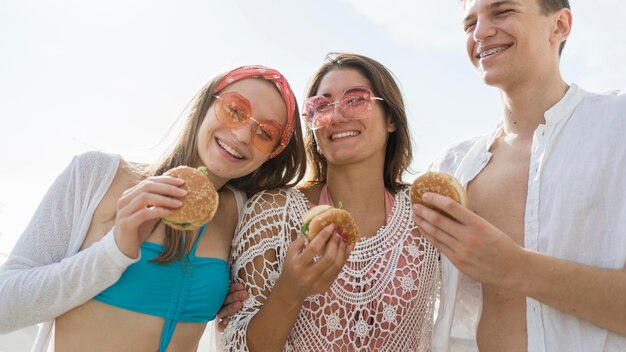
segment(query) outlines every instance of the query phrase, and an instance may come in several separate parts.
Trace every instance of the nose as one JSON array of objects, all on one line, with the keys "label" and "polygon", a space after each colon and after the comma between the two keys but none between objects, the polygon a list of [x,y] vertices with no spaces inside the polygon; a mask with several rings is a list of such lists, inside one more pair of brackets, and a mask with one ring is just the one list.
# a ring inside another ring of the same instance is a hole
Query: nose
[{"label": "nose", "polygon": [[253,135],[254,131],[254,121],[249,121],[241,126],[231,129],[231,132],[237,142],[244,144],[249,144]]},{"label": "nose", "polygon": [[349,119],[345,116],[343,111],[342,111],[338,102],[335,102],[333,106],[332,105],[331,119],[331,123],[340,123],[348,121]]},{"label": "nose", "polygon": [[492,23],[487,18],[482,18],[477,21],[474,28],[473,33],[473,38],[475,42],[479,42],[484,40],[496,34],[496,30]]}]

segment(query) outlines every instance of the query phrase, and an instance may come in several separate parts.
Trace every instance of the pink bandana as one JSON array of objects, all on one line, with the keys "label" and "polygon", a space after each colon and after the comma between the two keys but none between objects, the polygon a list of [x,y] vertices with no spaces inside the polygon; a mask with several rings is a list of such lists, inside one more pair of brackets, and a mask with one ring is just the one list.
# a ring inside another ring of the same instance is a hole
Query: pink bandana
[{"label": "pink bandana", "polygon": [[216,86],[215,91],[216,93],[233,83],[247,78],[260,77],[273,82],[279,90],[287,108],[287,122],[280,139],[280,144],[277,148],[269,157],[272,158],[278,155],[285,148],[292,136],[295,125],[294,113],[296,106],[294,95],[285,77],[279,71],[260,65],[253,65],[240,67],[228,72]]}]

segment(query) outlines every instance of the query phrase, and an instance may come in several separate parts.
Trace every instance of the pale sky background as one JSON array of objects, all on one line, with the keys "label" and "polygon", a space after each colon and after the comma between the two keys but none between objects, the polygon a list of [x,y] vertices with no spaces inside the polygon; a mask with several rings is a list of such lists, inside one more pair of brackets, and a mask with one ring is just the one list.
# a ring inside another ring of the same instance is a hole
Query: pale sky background
[{"label": "pale sky background", "polygon": [[[291,0],[268,1],[58,0],[0,0],[0,262],[21,234],[46,190],[75,154],[94,149],[117,153],[133,161],[153,161],[168,145],[160,142],[188,102],[213,74],[236,65],[262,64],[279,69],[289,79],[300,104],[310,75],[329,51],[344,51],[367,55],[386,65],[398,78],[407,105],[414,145],[414,169],[420,171],[449,144],[465,138],[478,135],[493,127],[500,117],[499,97],[495,89],[484,86],[465,56],[464,35],[460,24],[461,10],[456,0]],[[562,71],[566,82],[576,82],[587,90],[602,91],[626,88],[626,28],[622,19],[626,14],[626,2],[619,0],[571,0],[574,17],[573,30],[562,57]]]}]

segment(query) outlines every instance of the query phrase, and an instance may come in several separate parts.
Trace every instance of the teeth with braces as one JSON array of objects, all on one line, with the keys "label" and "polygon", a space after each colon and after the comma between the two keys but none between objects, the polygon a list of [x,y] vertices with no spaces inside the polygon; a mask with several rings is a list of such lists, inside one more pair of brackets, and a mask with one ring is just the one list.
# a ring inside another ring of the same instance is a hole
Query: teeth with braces
[{"label": "teeth with braces", "polygon": [[243,157],[244,156],[238,153],[233,149],[229,146],[221,141],[218,140],[218,144],[229,153],[235,157],[239,159],[242,159]]},{"label": "teeth with braces", "polygon": [[495,48],[488,50],[484,52],[479,53],[479,57],[482,58],[489,56],[498,52],[504,51],[507,48],[503,47],[498,47],[500,48]]},{"label": "teeth with braces", "polygon": [[349,132],[345,132],[334,134],[331,136],[333,140],[336,139],[351,136],[355,136],[359,134],[358,132],[354,131],[347,131]]}]

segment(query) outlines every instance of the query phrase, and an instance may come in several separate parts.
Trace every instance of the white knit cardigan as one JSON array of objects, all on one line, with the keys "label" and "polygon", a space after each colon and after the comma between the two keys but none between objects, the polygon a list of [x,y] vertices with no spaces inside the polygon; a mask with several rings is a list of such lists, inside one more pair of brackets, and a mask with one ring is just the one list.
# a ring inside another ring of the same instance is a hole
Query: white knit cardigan
[{"label": "white knit cardigan", "polygon": [[32,351],[46,351],[54,318],[87,301],[118,280],[122,272],[131,264],[136,261],[125,256],[117,247],[112,230],[102,239],[83,251],[79,251],[90,225],[93,213],[111,184],[120,163],[120,156],[98,152],[88,152],[75,157],[70,164],[57,178],[46,194],[26,229],[19,239],[0,271],[0,334],[43,322]]}]

